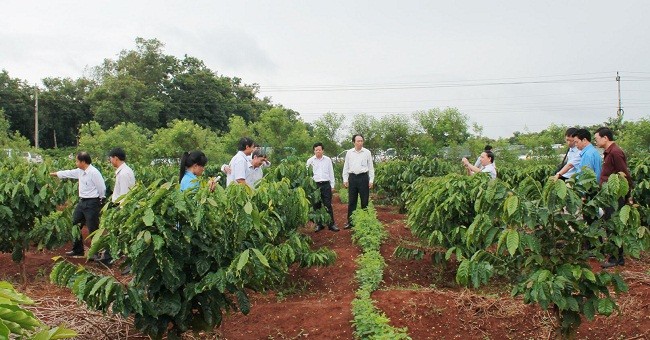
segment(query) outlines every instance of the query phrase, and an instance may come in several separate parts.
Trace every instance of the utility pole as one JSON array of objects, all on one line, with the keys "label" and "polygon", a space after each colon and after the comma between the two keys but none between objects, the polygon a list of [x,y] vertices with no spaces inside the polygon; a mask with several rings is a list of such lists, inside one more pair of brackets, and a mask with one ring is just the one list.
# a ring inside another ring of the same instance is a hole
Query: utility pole
[{"label": "utility pole", "polygon": [[38,88],[36,84],[35,87],[35,111],[34,115],[35,119],[35,123],[34,127],[35,129],[34,134],[35,148],[38,149],[39,147],[39,134],[38,113]]},{"label": "utility pole", "polygon": [[620,79],[620,77],[618,72],[617,70],[616,82],[617,80],[618,90],[618,106],[617,117],[620,123],[623,119],[624,110],[623,112],[621,101]]}]

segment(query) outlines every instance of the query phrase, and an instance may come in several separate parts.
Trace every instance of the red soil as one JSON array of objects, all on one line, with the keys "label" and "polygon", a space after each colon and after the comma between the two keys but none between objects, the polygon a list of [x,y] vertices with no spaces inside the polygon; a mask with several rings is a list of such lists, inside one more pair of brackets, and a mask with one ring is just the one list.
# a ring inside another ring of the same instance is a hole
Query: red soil
[{"label": "red soil", "polygon": [[[508,284],[503,282],[492,283],[489,288],[477,291],[458,287],[454,282],[455,269],[453,264],[439,266],[433,264],[429,255],[420,261],[397,259],[392,256],[395,247],[405,240],[415,240],[405,225],[406,216],[391,207],[377,207],[378,216],[389,232],[390,237],[380,249],[387,263],[382,287],[372,295],[378,307],[388,316],[395,327],[408,327],[408,334],[414,339],[513,339],[548,338],[555,322],[550,313],[534,305],[524,305],[520,298],[510,298]],[[301,338],[324,339],[352,339],[353,335],[351,304],[357,285],[354,280],[356,266],[355,259],[360,253],[359,248],[351,243],[350,230],[335,232],[324,230],[316,234],[310,225],[302,230],[313,238],[314,247],[326,246],[335,251],[338,257],[334,265],[323,268],[292,268],[286,284],[266,293],[251,293],[252,308],[249,315],[234,314],[226,316],[220,328],[213,333],[193,336],[197,338],[242,339],[290,339]],[[616,298],[621,312],[608,318],[599,317],[593,322],[584,321],[578,332],[578,339],[635,339],[650,338],[650,255],[644,254],[641,260],[626,259],[626,265],[620,269],[631,291]],[[29,281],[25,288],[20,285],[19,267],[12,262],[9,254],[0,254],[0,279],[10,279],[23,291],[36,300],[65,296],[71,297],[70,292],[47,284],[52,256],[61,255],[68,249],[61,249],[56,251],[28,253],[25,265]],[[335,222],[341,227],[345,224],[347,207],[334,197]],[[126,338],[143,338],[129,334]]]}]

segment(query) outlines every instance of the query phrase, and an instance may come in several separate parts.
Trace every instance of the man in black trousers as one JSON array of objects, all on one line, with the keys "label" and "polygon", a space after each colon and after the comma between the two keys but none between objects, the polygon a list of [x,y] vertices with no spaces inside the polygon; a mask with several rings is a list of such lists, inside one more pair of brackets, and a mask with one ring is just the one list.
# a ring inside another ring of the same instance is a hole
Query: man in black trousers
[{"label": "man in black trousers", "polygon": [[[79,152],[76,156],[75,160],[77,168],[72,170],[64,170],[50,173],[51,176],[55,176],[61,179],[78,179],[78,189],[79,201],[72,215],[72,220],[73,226],[79,224],[81,229],[84,223],[88,228],[89,234],[93,232],[98,228],[100,211],[105,197],[106,189],[105,183],[101,174],[92,164],[90,155],[86,152]],[[84,256],[84,246],[81,236],[74,242],[72,250],[65,254],[69,256]]]},{"label": "man in black trousers", "polygon": [[[306,163],[307,167],[312,167],[313,173],[313,178],[319,189],[322,203],[320,202],[314,205],[314,209],[320,209],[322,204],[327,210],[330,216],[331,220],[328,226],[329,230],[337,232],[339,229],[335,224],[332,205],[332,192],[334,191],[335,183],[335,178],[331,159],[323,154],[324,151],[322,143],[318,142],[313,145],[314,156],[308,159]],[[321,222],[316,224],[315,232],[321,231],[324,227]]]},{"label": "man in black trousers", "polygon": [[361,200],[361,209],[367,208],[369,197],[369,193],[373,186],[374,176],[374,167],[371,153],[368,149],[363,148],[364,138],[361,134],[356,134],[351,138],[354,144],[354,148],[348,150],[345,157],[345,161],[343,169],[343,183],[345,188],[348,188],[348,196],[349,200],[348,207],[348,222],[344,228],[349,230],[352,226],[351,215],[357,206],[357,202],[359,195]]}]

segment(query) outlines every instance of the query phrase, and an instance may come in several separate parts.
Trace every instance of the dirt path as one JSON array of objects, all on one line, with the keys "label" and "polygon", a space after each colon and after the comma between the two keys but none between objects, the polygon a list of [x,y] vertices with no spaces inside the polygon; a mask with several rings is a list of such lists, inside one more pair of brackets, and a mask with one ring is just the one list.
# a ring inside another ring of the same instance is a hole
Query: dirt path
[{"label": "dirt path", "polygon": [[[414,239],[405,225],[406,216],[398,213],[394,207],[377,206],[378,217],[387,229],[390,236],[381,249],[387,265],[382,286],[372,294],[377,306],[388,316],[395,327],[408,327],[408,334],[414,339],[531,339],[548,338],[554,322],[549,313],[533,305],[526,305],[520,300],[509,297],[510,286],[508,282],[491,281],[488,286],[479,290],[471,290],[459,287],[454,282],[455,264],[436,266],[427,255],[422,261],[396,259],[391,257],[396,245]],[[315,232],[306,226],[302,231],[312,237],[315,247],[326,246],[338,253],[338,259],[332,266],[324,268],[292,268],[286,284],[268,293],[251,294],[252,306],[250,315],[235,314],[226,316],[221,327],[211,334],[185,335],[185,339],[296,339],[300,338],[321,339],[353,339],[351,304],[357,285],[354,281],[356,266],[355,259],[360,253],[358,247],[352,244],[349,230]],[[644,253],[640,260],[626,259],[626,265],[619,268],[631,291],[616,298],[621,312],[608,318],[598,317],[592,322],[585,321],[579,329],[577,339],[650,339],[650,254]],[[61,308],[44,320],[56,325],[72,314],[83,316],[76,325],[89,329],[78,339],[102,339],[101,333],[121,326],[119,339],[142,339],[142,335],[136,335],[128,322],[112,322],[99,312],[90,327],[86,315],[92,313],[77,305],[69,291],[54,287],[47,281],[52,262],[50,257],[63,254],[67,247],[49,252],[29,253],[25,261],[30,282],[23,291],[38,301],[60,301]],[[19,267],[11,262],[11,254],[0,254],[0,279],[8,279],[20,286]],[[346,223],[347,206],[334,197],[335,222],[341,227]],[[593,261],[592,268],[599,270],[598,263]],[[93,264],[87,264],[94,270],[99,269]],[[83,258],[74,261],[84,263]]]},{"label": "dirt path", "polygon": [[337,261],[331,266],[323,268],[293,268],[288,279],[288,284],[269,294],[253,294],[251,312],[247,317],[240,314],[227,316],[218,332],[223,339],[290,339],[303,337],[317,339],[353,339],[351,305],[357,285],[354,281],[356,266],[355,259],[360,254],[358,246],[352,244],[350,235],[351,231],[342,229],[346,222],[347,205],[341,204],[339,199],[335,196],[333,205],[336,224],[341,228],[340,232],[325,230],[315,233],[311,227],[305,228],[303,232],[309,234],[314,242],[314,247],[325,246],[337,252]]}]

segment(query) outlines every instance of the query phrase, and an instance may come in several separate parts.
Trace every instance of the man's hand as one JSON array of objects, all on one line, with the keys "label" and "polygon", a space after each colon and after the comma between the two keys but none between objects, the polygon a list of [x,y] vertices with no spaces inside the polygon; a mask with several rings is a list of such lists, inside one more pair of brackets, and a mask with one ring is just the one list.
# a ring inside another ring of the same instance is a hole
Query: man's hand
[{"label": "man's hand", "polygon": [[374,185],[371,181],[369,184],[369,189],[372,189]]},{"label": "man's hand", "polygon": [[343,184],[345,188],[348,188],[349,184],[348,182],[344,182]]},{"label": "man's hand", "polygon": [[53,177],[57,177],[57,173],[55,172],[51,172],[49,175]]}]

